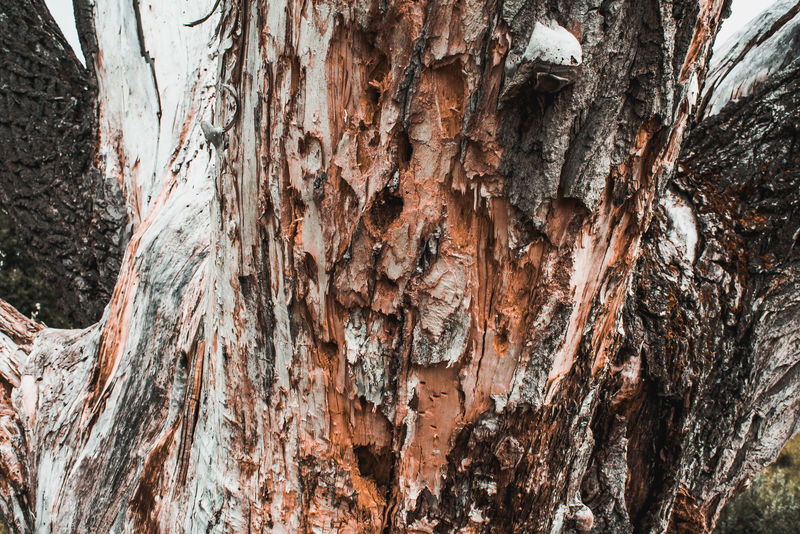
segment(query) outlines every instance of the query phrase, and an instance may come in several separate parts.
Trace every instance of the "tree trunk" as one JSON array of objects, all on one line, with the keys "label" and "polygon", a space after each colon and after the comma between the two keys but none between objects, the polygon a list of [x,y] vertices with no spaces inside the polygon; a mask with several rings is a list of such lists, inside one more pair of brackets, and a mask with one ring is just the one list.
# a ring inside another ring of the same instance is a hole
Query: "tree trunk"
[{"label": "tree trunk", "polygon": [[[100,532],[656,532],[707,529],[742,481],[775,456],[797,425],[797,235],[782,225],[798,223],[796,161],[780,160],[793,153],[795,94],[792,74],[699,125],[677,177],[670,183],[696,105],[725,0],[433,1],[169,2],[111,0],[78,3],[83,36],[97,88],[96,138],[83,145],[95,159],[70,179],[88,185],[92,202],[115,190],[125,217],[57,214],[98,251],[128,242],[112,294],[99,323],[82,330],[41,329],[4,306],[0,311],[0,375],[3,379],[0,512],[13,531]],[[15,201],[22,174],[10,167],[0,177],[12,185],[2,199],[22,227],[31,205]],[[40,0],[27,0],[24,10],[2,0],[0,20],[11,28],[44,9]],[[1,49],[5,65],[39,54],[35,41]],[[765,172],[749,149],[757,137],[772,155]],[[101,281],[106,268],[98,263],[78,270]],[[768,28],[778,36],[794,19],[785,17]],[[67,275],[65,290],[79,300],[80,288]],[[108,230],[86,234],[100,217]]]},{"label": "tree trunk", "polygon": [[[72,323],[84,326],[98,320],[110,296],[120,265],[121,252],[124,247],[126,216],[119,182],[107,174],[102,176],[96,159],[97,129],[96,103],[97,86],[90,60],[88,71],[81,66],[41,0],[0,1],[0,148],[3,164],[0,168],[0,201],[13,220],[20,239],[30,243],[28,253],[37,264],[39,273],[52,289],[54,298],[61,302],[61,311]],[[88,53],[92,50],[90,42],[86,42]]]}]

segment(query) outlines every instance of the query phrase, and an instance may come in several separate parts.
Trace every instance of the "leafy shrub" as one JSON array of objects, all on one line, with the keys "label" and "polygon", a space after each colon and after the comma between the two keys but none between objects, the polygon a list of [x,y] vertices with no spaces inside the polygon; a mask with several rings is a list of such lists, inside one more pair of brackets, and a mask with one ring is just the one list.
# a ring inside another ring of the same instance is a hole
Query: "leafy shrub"
[{"label": "leafy shrub", "polygon": [[776,462],[762,474],[755,479],[751,487],[729,503],[723,511],[715,529],[715,534],[795,534],[800,532],[800,434],[789,442]]}]

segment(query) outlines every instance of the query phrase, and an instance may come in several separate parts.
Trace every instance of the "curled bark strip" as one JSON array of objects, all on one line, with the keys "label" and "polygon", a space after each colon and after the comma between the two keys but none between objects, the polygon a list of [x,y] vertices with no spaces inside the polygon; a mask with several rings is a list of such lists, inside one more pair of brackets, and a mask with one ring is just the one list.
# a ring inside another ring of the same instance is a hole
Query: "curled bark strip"
[{"label": "curled bark strip", "polygon": [[235,123],[239,112],[239,102],[234,88],[226,83],[221,86],[230,92],[234,99],[235,108],[233,116],[229,122],[223,127],[217,127],[206,121],[201,121],[201,128],[206,139],[218,149],[224,148],[224,141],[223,134],[231,129]]},{"label": "curled bark strip", "polygon": [[223,83],[222,86],[223,89],[227,89],[229,93],[230,93],[234,100],[235,107],[233,116],[229,122],[223,127],[223,133],[229,131],[233,126],[238,117],[240,108],[239,101],[236,91],[231,85]]},{"label": "curled bark strip", "polygon": [[194,27],[203,23],[209,19],[214,13],[217,9],[220,3],[220,0],[216,0],[210,11],[206,15],[201,18],[191,22],[183,24],[188,27]]}]

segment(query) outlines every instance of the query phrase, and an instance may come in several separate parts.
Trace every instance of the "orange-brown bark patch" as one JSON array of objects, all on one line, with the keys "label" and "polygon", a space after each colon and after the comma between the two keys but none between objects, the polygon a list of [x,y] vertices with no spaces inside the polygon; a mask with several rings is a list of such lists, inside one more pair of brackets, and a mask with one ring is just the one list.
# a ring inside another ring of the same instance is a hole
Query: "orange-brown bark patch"
[{"label": "orange-brown bark patch", "polygon": [[157,533],[161,531],[157,521],[158,513],[158,503],[155,496],[163,495],[162,486],[164,479],[166,463],[171,451],[170,446],[172,445],[177,427],[173,425],[169,430],[158,442],[147,457],[139,479],[137,487],[131,500],[131,508],[134,518],[134,524],[139,532]]}]

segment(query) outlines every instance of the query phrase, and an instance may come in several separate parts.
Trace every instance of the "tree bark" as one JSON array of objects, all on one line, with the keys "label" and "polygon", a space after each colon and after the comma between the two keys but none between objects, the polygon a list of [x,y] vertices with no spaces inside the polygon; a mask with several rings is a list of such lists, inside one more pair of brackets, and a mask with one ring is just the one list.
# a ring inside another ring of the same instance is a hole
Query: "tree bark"
[{"label": "tree bark", "polygon": [[[800,246],[800,174],[798,170],[798,105],[800,101],[800,62],[794,61],[800,48],[800,4],[784,0],[766,13],[714,63],[700,114],[706,116],[688,135],[675,178],[670,182],[646,236],[633,284],[634,297],[628,300],[624,314],[625,342],[615,365],[641,369],[640,379],[623,398],[608,396],[609,406],[595,422],[596,435],[626,429],[628,452],[645,459],[633,476],[630,467],[625,499],[632,522],[653,513],[664,518],[670,513],[664,505],[657,511],[647,503],[668,503],[675,494],[671,523],[672,531],[711,530],[724,505],[765,465],[774,461],[786,442],[800,429]],[[600,457],[598,474],[606,460]]]},{"label": "tree bark", "polygon": [[[792,173],[756,182],[752,174],[724,175],[733,163],[755,169],[752,158],[741,160],[750,127],[783,154],[793,149],[781,135],[764,133],[755,96],[698,127],[680,173],[672,180],[684,134],[696,110],[724,0],[489,1],[217,2],[194,3],[111,0],[81,6],[98,48],[90,57],[97,79],[97,183],[117,185],[130,235],[109,303],[98,323],[83,330],[41,330],[2,308],[13,329],[0,322],[2,403],[8,430],[1,443],[2,515],[14,531],[103,532],[656,532],[710,529],[720,509],[747,476],[772,458],[796,428],[796,239],[766,215],[797,221],[797,205],[787,193],[776,205],[767,201],[774,185],[797,190]],[[768,118],[786,127],[794,122],[779,110],[795,95],[786,84],[768,88]],[[690,213],[698,245],[688,247],[675,213]],[[93,237],[101,251],[115,243],[109,234]],[[746,191],[732,200],[720,192],[733,187]],[[761,272],[766,251],[779,255]],[[759,428],[773,438],[763,447]],[[728,398],[743,390],[743,403]]]},{"label": "tree bark", "polygon": [[30,243],[29,252],[40,274],[53,289],[54,299],[62,313],[75,325],[88,325],[98,320],[109,298],[119,269],[121,252],[124,248],[126,217],[119,184],[101,176],[96,159],[97,131],[97,86],[90,62],[88,70],[81,66],[41,0],[4,1],[0,3],[0,148],[4,164],[0,170],[0,202],[11,217],[21,238]]}]

